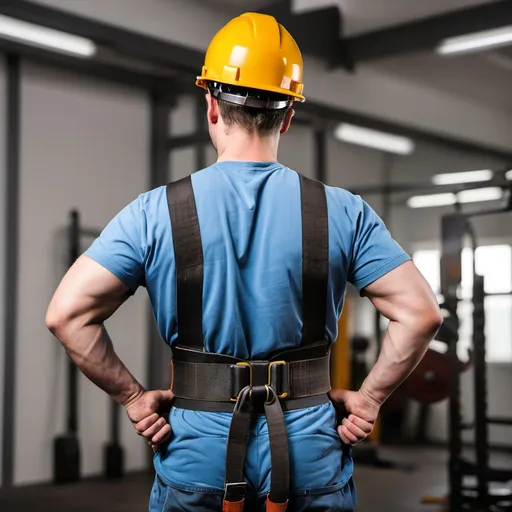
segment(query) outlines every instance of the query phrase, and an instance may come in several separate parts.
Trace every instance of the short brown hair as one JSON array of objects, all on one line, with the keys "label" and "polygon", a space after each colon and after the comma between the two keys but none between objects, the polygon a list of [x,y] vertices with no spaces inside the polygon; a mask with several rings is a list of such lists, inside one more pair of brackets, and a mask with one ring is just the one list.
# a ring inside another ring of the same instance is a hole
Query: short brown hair
[{"label": "short brown hair", "polygon": [[280,129],[290,109],[289,107],[275,110],[247,107],[238,105],[221,100],[217,100],[219,105],[219,110],[223,120],[227,126],[239,125],[243,129],[249,134],[270,135]]}]

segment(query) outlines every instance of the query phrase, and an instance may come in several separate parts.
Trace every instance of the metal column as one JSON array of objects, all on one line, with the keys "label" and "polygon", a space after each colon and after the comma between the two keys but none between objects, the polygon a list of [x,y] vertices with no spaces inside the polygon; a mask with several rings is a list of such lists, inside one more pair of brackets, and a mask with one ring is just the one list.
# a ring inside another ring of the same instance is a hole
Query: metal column
[{"label": "metal column", "polygon": [[320,126],[315,128],[314,133],[314,158],[315,178],[321,182],[325,183],[327,176],[327,136],[325,128]]},{"label": "metal column", "polygon": [[4,378],[3,420],[2,461],[2,487],[11,487],[13,483],[14,470],[14,460],[15,424],[14,420],[15,404],[16,334],[17,307],[18,291],[18,271],[19,249],[18,245],[19,229],[19,183],[20,161],[20,106],[21,102],[20,81],[20,60],[18,56],[12,55],[7,55],[7,88],[6,101],[7,105],[6,128],[6,160],[7,178],[4,217],[6,224],[5,249],[5,280],[4,317],[5,321],[4,336],[5,345],[3,374]]},{"label": "metal column", "polygon": [[[170,115],[172,104],[164,94],[157,92],[152,92],[151,98],[150,170],[150,189],[164,185],[170,181],[169,151],[167,145],[170,127]],[[152,389],[161,389],[169,386],[171,382],[164,382],[165,369],[162,364],[167,364],[171,356],[169,349],[162,341],[158,332],[153,313],[150,307],[148,326],[148,335],[149,345],[147,379],[147,386]]]},{"label": "metal column", "polygon": [[[207,129],[205,126],[205,115],[206,113],[204,97],[198,95],[195,101],[195,129],[197,134],[207,133]],[[207,141],[200,138],[199,137],[195,145],[195,169],[198,171],[206,167],[206,157]]]}]

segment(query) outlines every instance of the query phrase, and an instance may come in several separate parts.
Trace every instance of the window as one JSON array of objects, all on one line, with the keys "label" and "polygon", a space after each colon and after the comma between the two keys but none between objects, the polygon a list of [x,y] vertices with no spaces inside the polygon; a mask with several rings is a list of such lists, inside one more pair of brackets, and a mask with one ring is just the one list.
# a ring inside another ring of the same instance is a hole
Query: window
[{"label": "window", "polygon": [[[490,245],[478,247],[475,254],[475,266],[477,274],[484,276],[484,285],[487,296],[484,303],[486,319],[485,331],[486,335],[487,362],[512,362],[512,247],[508,245]],[[468,350],[471,346],[472,326],[472,305],[470,301],[472,295],[473,277],[473,254],[470,248],[464,248],[462,255],[462,276],[460,294],[461,301],[458,306],[458,314],[460,322],[458,350],[460,359],[466,360]],[[431,286],[440,300],[440,250],[422,250],[413,253],[413,260]]]}]

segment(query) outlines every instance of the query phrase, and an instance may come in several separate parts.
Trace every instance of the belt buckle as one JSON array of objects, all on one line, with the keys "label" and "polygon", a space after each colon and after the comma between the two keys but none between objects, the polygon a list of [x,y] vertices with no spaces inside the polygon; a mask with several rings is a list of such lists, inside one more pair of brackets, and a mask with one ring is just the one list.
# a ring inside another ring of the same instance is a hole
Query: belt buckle
[{"label": "belt buckle", "polygon": [[[274,361],[269,363],[268,370],[268,385],[272,387],[275,390],[278,397],[280,399],[288,398],[290,394],[289,383],[290,382],[289,375],[289,366],[287,362],[283,360],[278,361]],[[282,370],[280,373],[278,370],[280,367]]]},{"label": "belt buckle", "polygon": [[[243,361],[230,366],[234,370],[246,367],[250,368],[249,369],[249,386],[253,387],[252,386],[253,381],[252,366],[250,363]],[[241,392],[246,386],[240,385],[237,386],[236,382],[232,383],[232,391],[236,390],[236,396],[234,392],[230,398],[230,402],[237,402]]]},{"label": "belt buckle", "polygon": [[244,482],[235,482],[231,483],[225,483],[224,490],[224,501],[233,502],[239,502],[244,499],[246,484],[248,483]]}]

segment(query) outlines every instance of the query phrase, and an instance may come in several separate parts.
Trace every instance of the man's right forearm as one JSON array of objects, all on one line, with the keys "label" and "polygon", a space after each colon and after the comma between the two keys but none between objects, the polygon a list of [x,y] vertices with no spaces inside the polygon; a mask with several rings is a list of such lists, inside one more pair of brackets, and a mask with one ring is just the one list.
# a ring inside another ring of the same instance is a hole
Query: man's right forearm
[{"label": "man's right forearm", "polygon": [[359,390],[366,396],[379,404],[383,403],[391,394],[407,377],[413,371],[424,355],[430,343],[434,337],[439,327],[439,322],[433,322],[429,325],[423,325],[418,329],[418,324],[413,328],[395,321],[390,321],[378,359]]}]

